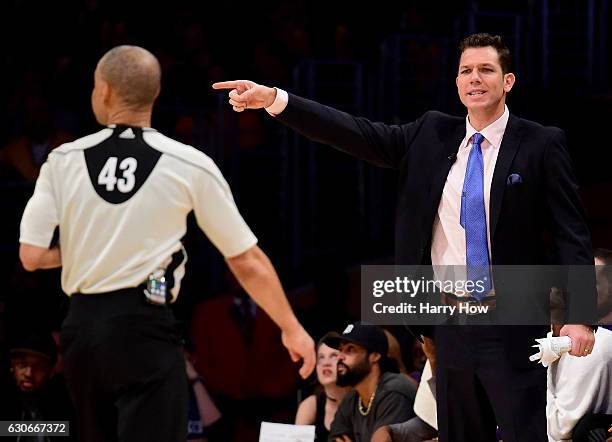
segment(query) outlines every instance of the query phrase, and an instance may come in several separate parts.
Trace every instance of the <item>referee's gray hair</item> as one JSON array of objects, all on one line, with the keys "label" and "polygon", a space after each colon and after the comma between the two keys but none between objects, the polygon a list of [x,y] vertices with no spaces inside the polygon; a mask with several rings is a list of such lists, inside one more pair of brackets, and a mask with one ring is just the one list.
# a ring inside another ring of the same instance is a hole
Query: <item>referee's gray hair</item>
[{"label": "referee's gray hair", "polygon": [[156,57],[145,49],[137,46],[121,45],[110,50],[99,60],[98,67],[102,79],[108,83],[119,95],[125,104],[136,109],[141,109],[152,105],[155,100],[160,89],[161,75],[160,65]]}]

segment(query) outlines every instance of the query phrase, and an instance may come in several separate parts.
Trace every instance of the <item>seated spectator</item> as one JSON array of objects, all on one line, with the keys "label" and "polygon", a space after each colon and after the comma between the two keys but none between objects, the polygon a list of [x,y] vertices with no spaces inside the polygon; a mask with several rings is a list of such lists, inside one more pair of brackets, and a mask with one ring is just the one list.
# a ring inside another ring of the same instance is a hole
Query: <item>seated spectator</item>
[{"label": "seated spectator", "polygon": [[[595,345],[590,355],[583,358],[577,358],[566,353],[555,363],[548,368],[547,409],[547,425],[549,441],[579,440],[573,436],[573,432],[578,422],[584,415],[598,414],[609,414],[607,423],[603,422],[605,431],[609,425],[612,418],[612,332],[601,327],[596,332]],[[594,429],[584,429],[588,433]],[[586,438],[582,440],[592,440]]]},{"label": "seated spectator", "polygon": [[219,421],[221,414],[205,387],[203,380],[194,367],[191,361],[191,355],[186,351],[184,351],[186,374],[188,380],[191,387],[189,391],[188,424],[188,441],[207,442],[208,431],[212,425]]},{"label": "seated spectator", "polygon": [[[41,334],[33,332],[25,336],[21,336],[13,341],[10,345],[10,369],[14,382],[8,394],[2,398],[0,408],[2,419],[18,422],[29,423],[52,421],[69,421],[71,426],[74,422],[74,410],[64,383],[60,375],[53,375],[57,356],[57,350],[55,342],[50,334]],[[56,439],[41,434],[30,440],[47,441]],[[64,437],[60,437],[62,441],[71,440]]]},{"label": "seated spectator", "polygon": [[388,341],[382,329],[373,325],[358,322],[348,326],[341,335],[336,333],[327,336],[324,342],[328,346],[339,350],[337,369],[337,385],[354,387],[354,390],[346,394],[339,407],[331,426],[329,441],[344,442],[348,440],[352,442],[369,442],[373,434],[379,427],[408,420],[414,416],[413,407],[416,389],[406,376],[398,373],[397,364],[388,357]]},{"label": "seated spectator", "polygon": [[396,361],[398,365],[399,372],[404,374],[410,377],[410,375],[405,365],[403,360],[401,351],[401,347],[397,339],[389,330],[383,329],[387,339],[388,345],[388,356]]},{"label": "seated spectator", "polygon": [[612,418],[612,414],[597,413],[599,414],[588,414],[582,417],[574,429],[573,434],[573,442],[612,442]]},{"label": "seated spectator", "polygon": [[73,139],[70,133],[54,128],[51,119],[51,114],[48,103],[43,98],[32,96],[25,99],[25,117],[23,134],[10,139],[0,151],[0,176],[7,179],[20,180],[34,182],[38,176],[41,166],[45,161],[49,152],[60,145]]},{"label": "seated spectator", "polygon": [[330,427],[340,403],[349,389],[348,387],[341,387],[336,384],[337,374],[337,366],[338,350],[329,347],[322,342],[329,336],[325,335],[317,344],[317,357],[316,374],[319,386],[315,393],[311,395],[301,402],[298,408],[295,421],[296,425],[315,425],[315,441],[327,442],[329,433]]},{"label": "seated spectator", "polygon": [[607,325],[609,329],[612,324],[612,251],[605,249],[595,249],[594,253],[596,269],[598,298],[597,307],[598,323],[602,325]]},{"label": "seated spectator", "polygon": [[[220,442],[257,440],[261,421],[276,422],[291,422],[294,418],[295,393],[298,383],[298,377],[293,363],[282,345],[280,332],[268,315],[256,306],[233,278],[229,278],[232,282],[226,293],[199,303],[193,308],[192,330],[194,366],[206,381],[206,386],[223,416],[218,423],[214,424],[215,432],[222,436]],[[207,438],[212,442],[215,437],[207,430]]]},{"label": "seated spectator", "polygon": [[[419,358],[415,354],[414,350],[412,351],[413,363],[413,367],[417,368],[414,372],[409,372],[404,362],[402,355],[401,347],[398,340],[395,335],[386,329],[383,330],[386,336],[389,348],[387,356],[396,362],[400,373],[404,374],[411,383],[417,388],[419,381],[423,369],[422,365],[418,370],[418,362],[415,358]],[[417,343],[419,342],[415,339]]]},{"label": "seated spectator", "polygon": [[419,442],[432,439],[438,436],[437,425],[435,390],[435,368],[436,364],[435,351],[435,344],[430,338],[424,337],[424,341],[422,347],[423,351],[427,358],[415,399],[414,410],[416,415],[407,421],[379,428],[372,437],[372,442]]}]

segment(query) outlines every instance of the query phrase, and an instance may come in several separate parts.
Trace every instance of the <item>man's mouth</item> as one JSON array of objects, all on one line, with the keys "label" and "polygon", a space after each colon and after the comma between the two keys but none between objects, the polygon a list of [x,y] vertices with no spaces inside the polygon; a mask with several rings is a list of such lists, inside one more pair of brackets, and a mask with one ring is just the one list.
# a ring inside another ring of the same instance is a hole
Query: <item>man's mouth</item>
[{"label": "man's mouth", "polygon": [[22,381],[20,384],[21,388],[24,390],[31,390],[33,387],[34,386],[32,382],[28,381]]},{"label": "man's mouth", "polygon": [[477,96],[482,95],[486,93],[486,91],[473,91],[466,94],[469,96]]}]

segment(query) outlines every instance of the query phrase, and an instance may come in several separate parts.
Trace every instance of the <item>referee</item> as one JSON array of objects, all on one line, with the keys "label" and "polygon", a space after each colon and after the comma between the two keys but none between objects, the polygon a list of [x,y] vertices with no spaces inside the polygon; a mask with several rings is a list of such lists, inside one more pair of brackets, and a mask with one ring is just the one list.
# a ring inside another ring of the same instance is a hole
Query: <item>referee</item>
[{"label": "referee", "polygon": [[[62,288],[71,298],[70,309],[62,327],[62,350],[67,381],[77,410],[77,431],[82,441],[185,441],[187,428],[187,382],[176,322],[168,306],[177,298],[186,258],[180,239],[185,235],[187,215],[193,210],[200,227],[224,256],[230,268],[245,289],[282,330],[282,340],[294,361],[304,359],[299,373],[305,378],[312,371],[315,359],[313,342],[293,314],[272,264],[256,244],[257,240],[239,213],[228,185],[212,160],[200,151],[171,139],[151,128],[152,108],[160,90],[161,69],[157,59],[149,52],[137,46],[120,46],[110,50],[99,60],[94,77],[95,83],[91,99],[93,112],[104,129],[54,149],[41,169],[34,193],[25,209],[21,223],[20,258],[27,271],[62,267]],[[51,246],[54,229],[59,226],[59,246]]]}]

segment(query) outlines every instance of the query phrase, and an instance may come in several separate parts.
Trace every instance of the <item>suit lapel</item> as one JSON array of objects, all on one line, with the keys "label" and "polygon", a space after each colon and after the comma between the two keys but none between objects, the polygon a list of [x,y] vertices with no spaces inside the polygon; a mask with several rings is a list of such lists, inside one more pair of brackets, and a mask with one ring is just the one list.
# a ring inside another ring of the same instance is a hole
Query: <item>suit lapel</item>
[{"label": "suit lapel", "polygon": [[465,122],[464,120],[457,125],[452,136],[447,138],[446,142],[444,144],[443,156],[440,167],[434,169],[430,195],[431,195],[432,206],[430,211],[431,217],[431,221],[428,225],[432,224],[439,205],[445,183],[451,168],[455,161],[459,146],[464,137],[466,132]]},{"label": "suit lapel", "polygon": [[510,115],[503,137],[495,167],[491,185],[490,196],[490,218],[489,225],[490,227],[491,241],[494,237],[496,228],[501,209],[501,206],[506,186],[506,182],[509,171],[520,144],[522,136],[522,125],[519,118]]}]

